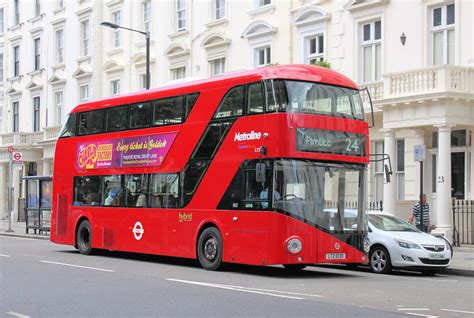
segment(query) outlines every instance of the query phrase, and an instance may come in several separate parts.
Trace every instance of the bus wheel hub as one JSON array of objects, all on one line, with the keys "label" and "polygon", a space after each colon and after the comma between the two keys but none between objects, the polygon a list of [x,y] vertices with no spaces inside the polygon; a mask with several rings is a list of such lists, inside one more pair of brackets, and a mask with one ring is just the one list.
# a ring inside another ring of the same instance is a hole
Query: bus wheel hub
[{"label": "bus wheel hub", "polygon": [[214,237],[210,237],[206,242],[204,246],[204,253],[205,255],[208,260],[212,260],[216,257],[217,251],[217,242],[215,238]]}]

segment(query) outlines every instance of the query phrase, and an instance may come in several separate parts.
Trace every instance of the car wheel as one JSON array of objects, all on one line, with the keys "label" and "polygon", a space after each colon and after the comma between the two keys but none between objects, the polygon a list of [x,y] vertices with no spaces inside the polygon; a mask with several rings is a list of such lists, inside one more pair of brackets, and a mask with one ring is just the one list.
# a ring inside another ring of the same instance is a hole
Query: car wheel
[{"label": "car wheel", "polygon": [[307,265],[301,264],[283,264],[284,268],[290,271],[298,271],[303,269],[307,267]]},{"label": "car wheel", "polygon": [[197,248],[197,252],[198,260],[202,267],[207,270],[217,270],[222,269],[223,264],[222,263],[223,248],[222,239],[221,235],[218,229],[214,227],[209,227],[204,230],[201,234],[198,240]]},{"label": "car wheel", "polygon": [[376,246],[371,250],[370,255],[370,259],[369,261],[372,272],[380,274],[385,274],[391,272],[392,266],[389,254],[387,250],[384,247],[380,246]]},{"label": "car wheel", "polygon": [[77,248],[81,254],[86,255],[90,255],[94,253],[94,249],[92,247],[92,234],[91,225],[89,221],[85,220],[80,223],[80,224],[77,230],[76,236]]}]

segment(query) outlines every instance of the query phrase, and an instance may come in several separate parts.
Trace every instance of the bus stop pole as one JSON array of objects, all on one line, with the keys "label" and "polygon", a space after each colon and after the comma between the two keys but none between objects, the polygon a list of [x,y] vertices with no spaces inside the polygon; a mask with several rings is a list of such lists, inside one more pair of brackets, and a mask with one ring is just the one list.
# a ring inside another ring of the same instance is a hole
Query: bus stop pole
[{"label": "bus stop pole", "polygon": [[9,157],[9,176],[8,197],[8,228],[6,232],[10,233],[14,232],[11,227],[12,223],[13,201],[13,177],[12,160],[13,152],[10,152]]}]

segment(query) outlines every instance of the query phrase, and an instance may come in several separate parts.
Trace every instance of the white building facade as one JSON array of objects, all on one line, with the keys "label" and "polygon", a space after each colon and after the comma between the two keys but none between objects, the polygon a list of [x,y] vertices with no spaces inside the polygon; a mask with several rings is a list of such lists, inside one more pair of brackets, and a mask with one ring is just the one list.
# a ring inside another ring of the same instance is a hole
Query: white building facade
[{"label": "white building facade", "polygon": [[[474,3],[469,0],[431,0],[417,1],[395,0],[284,0],[252,0],[246,1],[212,0],[137,1],[117,0],[91,1],[81,0],[33,1],[40,9],[25,0],[4,0],[0,5],[1,28],[0,43],[2,82],[0,154],[0,202],[5,202],[8,161],[6,147],[12,145],[24,152],[25,163],[15,171],[16,198],[25,194],[20,191],[20,176],[34,173],[48,175],[52,170],[55,137],[66,113],[81,101],[141,90],[145,87],[145,37],[138,33],[101,27],[99,23],[106,21],[151,33],[151,87],[163,85],[169,81],[186,77],[207,77],[230,71],[272,64],[310,63],[319,60],[329,61],[333,69],[346,75],[370,91],[375,107],[375,127],[371,129],[371,151],[388,153],[391,158],[393,171],[392,182],[385,183],[382,165],[371,165],[369,176],[369,201],[383,201],[384,210],[406,218],[419,194],[419,165],[413,158],[413,145],[426,144],[427,154],[424,169],[424,184],[432,212],[432,221],[441,231],[449,233],[452,229],[451,198],[474,199],[474,167],[472,133],[474,129],[474,50],[473,29]],[[0,212],[5,217],[6,205],[1,203]]]}]

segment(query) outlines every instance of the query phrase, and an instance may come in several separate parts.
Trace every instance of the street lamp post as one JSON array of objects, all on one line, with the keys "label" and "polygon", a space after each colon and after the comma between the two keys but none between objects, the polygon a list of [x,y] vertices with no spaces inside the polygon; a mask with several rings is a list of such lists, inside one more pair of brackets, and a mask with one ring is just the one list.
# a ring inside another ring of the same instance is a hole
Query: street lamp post
[{"label": "street lamp post", "polygon": [[104,26],[109,27],[113,29],[123,29],[139,33],[145,35],[146,39],[146,90],[150,89],[150,32],[148,31],[142,31],[125,27],[109,22],[102,22],[101,25]]}]

